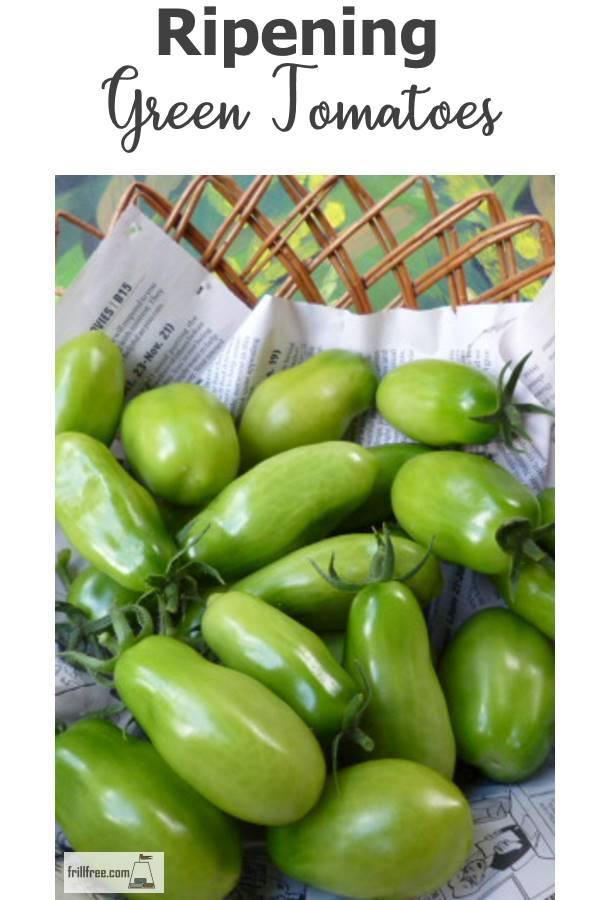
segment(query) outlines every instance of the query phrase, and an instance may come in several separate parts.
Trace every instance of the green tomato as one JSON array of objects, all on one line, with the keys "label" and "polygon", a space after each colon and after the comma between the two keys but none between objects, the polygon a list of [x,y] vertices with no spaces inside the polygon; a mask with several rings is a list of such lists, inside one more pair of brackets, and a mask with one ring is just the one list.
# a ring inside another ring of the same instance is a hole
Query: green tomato
[{"label": "green tomato", "polygon": [[456,748],[445,699],[432,663],[428,631],[420,606],[411,590],[395,581],[366,586],[356,595],[350,611],[345,650],[345,666],[360,684],[361,672],[370,686],[370,702],[361,719],[361,728],[374,740],[375,746],[367,758],[357,747],[356,753],[368,759],[400,758],[412,760],[435,769],[448,778],[452,778],[455,764]]},{"label": "green tomato", "polygon": [[498,387],[482,372],[469,366],[445,360],[425,359],[400,365],[383,378],[377,391],[376,402],[377,408],[384,418],[398,430],[414,440],[433,446],[443,446],[453,444],[486,444],[498,436],[498,425],[474,421],[472,417],[493,415],[499,409]]},{"label": "green tomato", "polygon": [[246,575],[309,542],[319,539],[332,530],[339,521],[362,502],[370,491],[375,477],[376,463],[368,452],[357,444],[339,441],[292,449],[264,461],[232,482],[179,535],[190,559],[211,564],[228,581]]},{"label": "green tomato", "polygon": [[377,471],[374,484],[370,494],[364,503],[339,524],[336,530],[340,532],[353,532],[379,525],[393,518],[393,514],[391,502],[391,489],[395,476],[402,465],[411,458],[431,451],[431,449],[420,444],[402,443],[394,443],[368,448],[377,463]]},{"label": "green tomato", "polygon": [[96,568],[92,566],[83,570],[75,577],[68,590],[67,599],[72,605],[80,609],[90,620],[98,620],[108,615],[113,605],[124,606],[135,603],[139,596],[138,592],[127,589]]},{"label": "green tomato", "polygon": [[88,435],[67,432],[56,436],[56,467],[55,497],[57,519],[69,541],[85,559],[125,588],[139,592],[145,591],[148,575],[163,573],[169,561],[178,550],[162,522],[155,503],[149,493],[126,472],[106,446]]},{"label": "green tomato", "polygon": [[555,634],[555,578],[553,561],[547,557],[538,562],[526,561],[520,566],[516,585],[513,585],[510,575],[500,575],[495,580],[496,586],[513,611],[536,627],[549,638],[554,640]]},{"label": "green tomato", "polygon": [[536,497],[530,490],[499,465],[486,458],[461,451],[439,451],[411,459],[399,470],[392,487],[392,505],[398,522],[415,540],[427,546],[434,540],[434,552],[441,558],[487,574],[498,574],[511,569],[513,554],[498,543],[498,531],[504,526],[516,527],[527,535],[539,524],[540,511]]},{"label": "green tomato", "polygon": [[124,401],[125,371],[123,358],[120,349],[107,335],[100,331],[92,331],[68,341],[56,352],[55,367],[55,429],[57,434],[72,431],[87,434],[106,444],[110,444],[115,435]]},{"label": "green tomato", "polygon": [[320,638],[336,661],[343,664],[346,637],[346,631],[326,631],[319,634]]},{"label": "green tomato", "polygon": [[517,782],[533,774],[546,760],[552,745],[554,718],[554,654],[550,643],[537,629],[509,610],[496,608],[481,611],[466,621],[458,631],[444,652],[440,667],[440,679],[447,701],[460,759],[480,769],[491,779],[501,782]]},{"label": "green tomato", "polygon": [[371,898],[394,894],[395,900],[410,900],[444,885],[462,866],[472,847],[473,828],[469,804],[455,785],[435,771],[412,761],[391,759],[367,762],[344,769],[338,775],[339,791],[331,777],[318,804],[302,821],[285,827],[271,828],[268,832],[268,850],[275,863],[287,874],[301,882],[306,882],[320,889],[352,898]]},{"label": "green tomato", "polygon": [[239,819],[265,825],[290,823],[304,816],[316,802],[322,790],[325,776],[325,762],[316,738],[293,710],[263,685],[248,676],[208,661],[180,640],[164,636],[151,636],[130,647],[120,656],[115,669],[115,682],[118,692],[163,758],[176,773],[216,806]]},{"label": "green tomato", "polygon": [[[313,563],[326,572],[333,557],[338,574],[350,583],[365,583],[378,546],[375,536],[366,534],[336,536],[302,548],[238,581],[235,588],[260,598],[317,631],[345,628],[353,594],[332,585],[315,569]],[[426,606],[441,593],[443,585],[439,562],[430,556],[418,572],[407,581],[422,606]],[[395,559],[394,576],[400,580],[422,560],[426,552],[423,547],[406,538],[391,535]]]},{"label": "green tomato", "polygon": [[[235,823],[200,795],[192,791],[165,763],[150,744],[125,735],[111,723],[97,719],[80,721],[58,736],[56,742],[56,779],[55,786],[57,819],[75,850],[81,852],[127,852],[141,850],[161,850],[165,856],[165,900],[223,900],[235,886],[241,874],[242,850],[240,835]],[[126,893],[127,898],[137,897],[138,893]]]},{"label": "green tomato", "polygon": [[[541,511],[541,525],[547,525],[555,523],[555,487],[550,487],[545,489],[538,494],[538,499]],[[553,558],[555,554],[555,529],[553,528],[537,539],[539,543]]]},{"label": "green tomato", "polygon": [[343,729],[344,717],[350,703],[358,698],[359,690],[353,679],[334,658],[317,635],[279,610],[250,595],[237,591],[212,595],[202,623],[203,635],[209,646],[226,666],[249,675],[269,688],[286,702],[309,726],[321,741],[328,742]]},{"label": "green tomato", "polygon": [[140,394],[125,407],[121,423],[121,438],[126,456],[136,476],[154,493],[166,500],[181,506],[199,506],[215,496],[236,476],[239,464],[239,444],[232,416],[226,407],[208,391],[196,384],[180,383],[166,385]]},{"label": "green tomato", "polygon": [[372,406],[378,379],[369,361],[358,354],[343,350],[329,350],[318,353],[301,364],[266,378],[254,389],[243,413],[240,425],[240,440],[244,462],[247,466],[294,447],[342,438],[354,417]]}]

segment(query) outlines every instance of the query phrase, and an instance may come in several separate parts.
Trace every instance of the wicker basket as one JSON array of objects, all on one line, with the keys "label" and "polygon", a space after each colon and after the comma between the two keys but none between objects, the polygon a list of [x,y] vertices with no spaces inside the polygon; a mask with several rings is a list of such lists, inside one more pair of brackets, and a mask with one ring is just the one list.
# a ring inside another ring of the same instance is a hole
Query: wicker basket
[{"label": "wicker basket", "polygon": [[[369,291],[391,273],[394,286],[384,304],[388,307],[401,306],[418,309],[424,293],[446,278],[451,306],[504,300],[519,301],[522,288],[548,276],[554,269],[554,236],[550,223],[539,215],[526,215],[509,220],[495,192],[483,190],[440,212],[429,178],[417,175],[402,181],[383,199],[376,202],[356,176],[333,175],[326,178],[311,192],[294,176],[257,176],[245,190],[231,176],[201,175],[194,178],[175,205],[144,182],[133,182],[118,203],[111,226],[129,205],[144,201],[175,240],[187,246],[208,270],[216,272],[228,287],[250,307],[256,305],[260,276],[276,261],[286,271],[272,292],[281,298],[294,298],[322,304],[327,303],[314,275],[321,266],[333,267],[344,292],[329,304],[363,313],[374,311]],[[399,244],[389,217],[393,204],[410,191],[420,191],[430,213],[430,222]],[[496,252],[500,276],[495,284],[475,297],[468,289],[467,264],[491,248]],[[359,218],[343,230],[336,230],[323,211],[328,198],[342,182],[361,211]],[[217,192],[227,213],[214,234],[206,234],[191,220],[208,186]],[[353,256],[352,241],[363,229],[370,229],[381,251],[380,259],[367,272],[359,272]],[[542,258],[525,268],[520,267],[512,238],[531,229],[539,232]],[[260,208],[269,190],[283,189],[291,201],[291,211],[279,225],[274,225]],[[440,260],[416,278],[410,274],[410,258],[433,240],[438,242]],[[256,247],[242,272],[231,261],[233,244],[250,228]],[[487,217],[485,227],[464,243],[459,243],[459,224],[476,210]],[[66,212],[56,213],[56,235],[58,239],[62,219],[101,239],[105,236],[99,229]],[[294,247],[294,236],[301,230],[309,229],[317,252],[303,259]]]}]

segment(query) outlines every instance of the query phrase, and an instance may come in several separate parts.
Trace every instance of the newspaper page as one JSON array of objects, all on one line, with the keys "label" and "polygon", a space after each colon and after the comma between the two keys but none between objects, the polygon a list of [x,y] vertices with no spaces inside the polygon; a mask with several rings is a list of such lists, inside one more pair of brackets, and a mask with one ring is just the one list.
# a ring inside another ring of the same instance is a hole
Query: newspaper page
[{"label": "newspaper page", "polygon": [[[134,249],[140,233],[130,235],[128,227],[141,227],[148,242],[170,241],[158,228],[130,209],[59,306],[58,342],[90,327],[102,327],[123,346],[131,379],[130,393],[165,382],[185,379],[199,383],[215,393],[238,417],[254,385],[266,377],[291,366],[326,348],[344,348],[368,355],[381,377],[404,360],[432,357],[464,361],[496,377],[506,362],[515,362],[532,351],[516,394],[518,401],[554,406],[554,283],[550,278],[534,303],[503,303],[418,311],[397,309],[359,316],[348,311],[264,297],[251,313],[220,284],[212,284],[197,262],[172,258],[172,269]],[[476,828],[475,846],[464,867],[449,883],[421,900],[446,900],[467,897],[471,900],[554,900],[554,778],[551,764],[525,784],[508,786],[482,782],[461,785],[471,802]],[[486,577],[444,565],[445,590],[428,612],[434,654],[440,651],[462,621],[480,607],[502,604]],[[553,419],[538,414],[527,423],[533,442],[516,452],[496,443],[475,450],[497,460],[537,492],[552,481]],[[248,847],[246,871],[231,900],[335,900],[332,896],[284,878],[269,862],[263,846]],[[405,439],[373,411],[357,419],[349,437],[368,446]],[[71,691],[66,718],[70,720],[90,708],[89,694],[98,691],[87,678],[61,663],[64,673],[59,683],[80,685]],[[122,282],[132,286],[126,298],[112,302]],[[159,335],[166,322],[176,329],[166,340]],[[113,311],[104,324],[96,324],[109,306]],[[147,361],[148,350],[159,342],[158,352]],[[169,353],[178,338],[185,350]],[[141,363],[146,363],[140,376],[135,375]],[[114,252],[107,246],[112,237]]]}]

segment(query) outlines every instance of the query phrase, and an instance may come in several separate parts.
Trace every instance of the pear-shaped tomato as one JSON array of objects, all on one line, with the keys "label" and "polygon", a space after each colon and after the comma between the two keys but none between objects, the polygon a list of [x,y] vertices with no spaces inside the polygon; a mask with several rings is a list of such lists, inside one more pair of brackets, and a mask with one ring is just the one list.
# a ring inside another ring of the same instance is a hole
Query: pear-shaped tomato
[{"label": "pear-shaped tomato", "polygon": [[447,701],[460,759],[480,769],[491,779],[502,782],[517,782],[533,774],[545,761],[552,746],[554,718],[554,653],[549,641],[533,626],[512,612],[501,607],[479,611],[462,625],[445,651],[440,666],[440,679]]},{"label": "pear-shaped tomato", "polygon": [[[242,850],[240,835],[235,823],[203,797],[194,791],[170,769],[150,744],[125,735],[113,724],[97,719],[80,721],[58,736],[56,742],[56,782],[55,786],[57,819],[75,850],[82,852],[126,852],[160,849],[165,855],[165,900],[223,900],[235,886],[241,874]],[[137,897],[138,893],[126,893],[127,898]]]},{"label": "pear-shaped tomato", "polygon": [[217,494],[236,476],[239,463],[239,443],[232,416],[227,408],[208,391],[196,384],[174,383],[141,393],[125,406],[121,424],[121,437],[126,456],[137,477],[154,493],[171,503],[182,506],[200,506]]},{"label": "pear-shaped tomato", "polygon": [[333,441],[292,449],[263,461],[231,483],[185,527],[180,536],[190,558],[214,566],[226,581],[241,577],[305,544],[318,539],[329,533],[342,518],[361,503],[370,492],[375,477],[376,463],[367,450],[357,444],[341,441]]},{"label": "pear-shaped tomato", "polygon": [[295,447],[342,438],[355,416],[373,406],[377,380],[373,367],[366,358],[355,353],[343,350],[329,350],[318,353],[301,364],[268,377],[254,389],[243,413],[240,425],[240,439],[245,466]]},{"label": "pear-shaped tomato", "polygon": [[55,433],[71,431],[87,434],[106,444],[110,444],[115,435],[124,401],[125,371],[123,358],[120,349],[107,335],[100,331],[91,331],[68,341],[56,352],[55,369]]},{"label": "pear-shaped tomato", "polygon": [[361,727],[374,742],[374,748],[368,757],[363,756],[364,750],[355,750],[364,758],[400,758],[416,761],[435,769],[450,779],[454,772],[456,749],[445,699],[432,663],[428,631],[422,611],[414,595],[407,586],[393,581],[365,586],[354,598],[349,615],[345,651],[345,666],[360,684],[361,675],[369,685],[370,701],[361,719]]},{"label": "pear-shaped tomato", "polygon": [[180,640],[164,636],[151,636],[130,647],[120,657],[114,670],[117,690],[161,755],[175,772],[215,805],[237,818],[257,824],[282,824],[297,820],[308,812],[320,796],[325,776],[325,761],[317,740],[308,727],[291,708],[267,688],[249,676],[210,662]]},{"label": "pear-shaped tomato", "polygon": [[410,900],[442,886],[460,869],[472,848],[473,828],[469,804],[455,785],[437,772],[420,764],[405,760],[389,759],[367,762],[346,768],[338,774],[339,787],[331,777],[317,806],[300,822],[285,827],[271,828],[268,833],[268,849],[275,863],[287,874],[300,881],[344,897],[372,899],[392,895],[397,900]]},{"label": "pear-shaped tomato", "polygon": [[164,573],[166,566],[177,550],[162,521],[155,502],[147,490],[129,475],[106,446],[88,435],[67,432],[56,436],[56,469],[55,494],[57,519],[70,542],[84,558],[125,588],[139,592],[146,590],[148,575]]},{"label": "pear-shaped tomato", "polygon": [[536,497],[529,489],[498,464],[484,457],[461,451],[439,451],[412,458],[401,467],[392,485],[392,505],[399,524],[415,540],[427,546],[433,541],[435,554],[445,560],[463,565],[476,571],[491,574],[498,574],[510,570],[514,555],[506,538],[511,530],[515,542],[527,539],[539,524],[540,510]]},{"label": "pear-shaped tomato", "polygon": [[[367,581],[372,563],[379,546],[373,534],[351,534],[335,536],[304,547],[251,574],[237,582],[236,589],[252,594],[279,608],[315,630],[345,629],[348,613],[354,594],[327,581],[318,570],[327,571],[332,559],[338,573],[345,582],[363,584]],[[439,562],[430,556],[406,582],[424,608],[442,592],[443,582]],[[394,534],[390,536],[394,552],[394,578],[404,580],[423,560],[427,552],[424,547],[406,538]]]},{"label": "pear-shaped tomato", "polygon": [[268,687],[290,705],[322,741],[330,741],[344,728],[344,718],[350,703],[358,698],[359,688],[352,678],[333,657],[326,646],[316,634],[281,611],[248,594],[233,590],[212,596],[202,622],[202,633],[209,646],[226,666],[253,677]]}]

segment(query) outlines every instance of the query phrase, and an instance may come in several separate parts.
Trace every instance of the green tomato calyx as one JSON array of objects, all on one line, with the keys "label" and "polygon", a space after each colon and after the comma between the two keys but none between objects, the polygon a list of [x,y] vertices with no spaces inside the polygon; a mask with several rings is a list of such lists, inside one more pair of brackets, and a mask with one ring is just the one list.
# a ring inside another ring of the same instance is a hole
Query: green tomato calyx
[{"label": "green tomato calyx", "polygon": [[496,539],[500,547],[511,556],[511,564],[508,572],[511,596],[517,584],[523,562],[541,562],[548,559],[546,552],[536,542],[552,527],[552,523],[534,528],[528,518],[515,518],[503,524],[496,532]]},{"label": "green tomato calyx", "polygon": [[[206,575],[224,586],[224,580],[215,568],[205,563],[186,558],[190,543],[169,560],[164,572],[151,575],[147,578],[147,590],[133,603],[123,606],[113,605],[108,614],[99,619],[90,620],[84,612],[68,602],[58,601],[55,608],[62,616],[56,627],[58,645],[65,648],[59,655],[74,665],[84,669],[100,683],[108,684],[117,661],[124,651],[147,636],[154,634],[176,636],[178,624],[184,615],[190,603],[206,604],[208,593],[205,588]],[[57,560],[57,571],[66,587],[70,582],[71,576],[68,566],[71,551],[62,551]],[[200,632],[182,639],[204,655],[211,653]],[[192,541],[196,544],[206,533],[208,527]]]},{"label": "green tomato calyx", "polygon": [[433,537],[424,555],[415,566],[401,575],[395,575],[395,551],[388,528],[384,525],[381,531],[372,530],[377,543],[377,548],[370,565],[368,576],[364,582],[351,582],[344,579],[337,571],[335,565],[335,553],[332,552],[327,573],[313,560],[309,560],[312,566],[323,579],[336,589],[350,593],[356,593],[364,587],[369,585],[394,581],[405,582],[411,579],[421,570],[432,554],[435,538]]},{"label": "green tomato calyx", "polygon": [[332,774],[338,795],[340,791],[338,779],[339,759],[339,749],[343,740],[348,740],[354,742],[366,752],[371,753],[375,747],[373,739],[360,728],[360,722],[371,702],[372,695],[371,686],[359,661],[354,659],[355,665],[361,681],[362,691],[354,696],[348,703],[344,713],[341,729],[334,738],[331,745],[332,763]]},{"label": "green tomato calyx", "polygon": [[529,403],[513,403],[513,397],[517,384],[532,351],[529,351],[515,366],[506,384],[504,384],[506,373],[512,364],[510,360],[504,365],[499,375],[497,388],[498,400],[497,410],[493,414],[469,417],[474,421],[485,424],[496,425],[505,444],[512,449],[516,440],[521,439],[531,442],[532,438],[527,431],[524,424],[524,414],[539,413],[554,417],[554,412],[540,405]]}]

